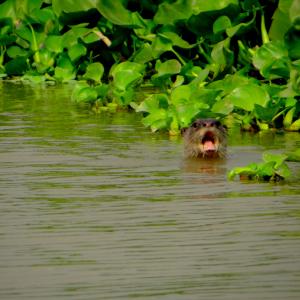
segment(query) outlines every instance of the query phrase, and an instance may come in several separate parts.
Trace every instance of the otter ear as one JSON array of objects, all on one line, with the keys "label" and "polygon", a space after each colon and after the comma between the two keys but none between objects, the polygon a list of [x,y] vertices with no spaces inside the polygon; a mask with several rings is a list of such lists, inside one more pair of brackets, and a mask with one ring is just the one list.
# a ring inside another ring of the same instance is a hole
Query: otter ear
[{"label": "otter ear", "polygon": [[228,129],[227,125],[220,125],[226,130],[224,131],[228,131]]},{"label": "otter ear", "polygon": [[188,128],[184,127],[186,128],[181,128],[181,135],[184,135]]}]

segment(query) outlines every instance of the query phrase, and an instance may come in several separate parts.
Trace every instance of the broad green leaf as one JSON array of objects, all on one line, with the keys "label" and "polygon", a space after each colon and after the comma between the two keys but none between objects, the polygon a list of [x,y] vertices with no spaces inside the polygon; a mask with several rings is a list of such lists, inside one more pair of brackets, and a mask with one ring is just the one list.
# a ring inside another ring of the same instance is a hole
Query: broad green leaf
[{"label": "broad green leaf", "polygon": [[149,115],[144,118],[143,119],[142,121],[145,126],[150,127],[152,131],[156,131],[160,129],[164,129],[168,128],[168,125],[170,121],[168,118],[168,114],[166,110],[162,109],[155,109],[157,110],[153,110]]},{"label": "broad green leaf", "polygon": [[276,154],[268,152],[264,152],[263,155],[263,160],[268,163],[270,162],[274,162],[275,163],[274,165],[275,169],[279,168],[287,158],[288,156],[284,154]]},{"label": "broad green leaf", "polygon": [[289,131],[299,131],[300,129],[300,117],[299,119],[295,121],[287,128],[285,128]]},{"label": "broad green leaf", "polygon": [[143,73],[145,68],[145,66],[139,63],[132,62],[128,61],[118,64],[114,65],[111,69],[110,72],[111,76],[115,77],[117,73],[124,71],[130,71],[134,73]]},{"label": "broad green leaf", "polygon": [[43,0],[24,0],[20,1],[14,0],[7,0],[5,1],[1,1],[0,8],[0,19],[3,18],[11,18],[15,21],[18,19],[23,19],[27,16],[30,16],[32,11],[37,8],[40,8],[42,4]]},{"label": "broad green leaf", "polygon": [[182,85],[172,90],[171,97],[171,101],[175,106],[183,100],[183,99],[188,100],[190,99],[192,95],[192,91],[190,86],[188,85]]},{"label": "broad green leaf", "polygon": [[281,103],[277,102],[272,103],[272,101],[269,101],[267,106],[265,107],[262,106],[257,104],[254,105],[254,114],[257,119],[265,121],[270,122],[272,121],[274,116],[277,114],[281,107]]},{"label": "broad green leaf", "polygon": [[289,78],[290,73],[289,64],[289,60],[287,48],[285,46],[283,41],[277,41],[273,42],[270,42],[264,45],[257,49],[253,57],[253,62],[254,66],[258,69],[263,76],[268,79],[280,78],[281,77],[285,78]]},{"label": "broad green leaf", "polygon": [[108,93],[109,89],[110,88],[108,84],[100,84],[96,86],[95,85],[95,89],[97,92],[98,97],[102,98],[102,99],[106,97]]},{"label": "broad green leaf", "polygon": [[275,162],[273,161],[269,161],[265,163],[258,164],[257,175],[259,179],[267,179],[268,181],[268,178],[272,177],[273,173],[274,175],[274,170]]},{"label": "broad green leaf", "polygon": [[66,82],[71,80],[75,78],[76,74],[75,74],[74,70],[73,70],[66,68],[56,66],[54,72],[54,78],[59,82]]},{"label": "broad green leaf", "polygon": [[68,13],[82,11],[87,11],[90,9],[95,8],[99,1],[97,0],[84,0],[86,1],[78,0],[69,0],[65,1],[57,0],[52,0],[52,6],[55,13],[59,16],[64,12]]},{"label": "broad green leaf", "polygon": [[158,34],[158,36],[162,37],[169,40],[172,45],[172,46],[176,46],[185,49],[189,49],[195,46],[193,45],[191,45],[180,37],[177,33],[171,31],[167,31],[161,30]]},{"label": "broad green leaf", "polygon": [[89,64],[87,68],[86,72],[83,76],[83,78],[95,81],[96,82],[100,82],[104,72],[104,68],[102,64],[99,62],[94,62],[96,63]]},{"label": "broad green leaf", "polygon": [[254,23],[256,19],[256,15],[255,13],[253,17],[249,22],[243,23],[242,22],[234,26],[226,28],[226,32],[229,37],[232,37],[236,35],[241,35],[241,34],[246,32]]},{"label": "broad green leaf", "polygon": [[233,76],[230,74],[226,75],[224,79],[215,81],[206,86],[208,87],[206,88],[223,91],[223,92],[219,95],[223,97],[227,95],[233,91],[233,90],[239,86],[247,85],[254,81],[249,78],[250,77],[242,76],[236,72]]},{"label": "broad green leaf", "polygon": [[189,0],[192,2],[192,6],[193,14],[197,15],[198,14],[201,12],[205,12],[222,10],[223,9],[231,5],[232,6],[237,6],[239,5],[239,1],[237,0],[232,0],[212,1],[197,1]]},{"label": "broad green leaf", "polygon": [[0,46],[4,46],[6,47],[13,44],[15,41],[16,43],[16,37],[14,36],[8,35],[10,34],[4,34],[0,35]]},{"label": "broad green leaf", "polygon": [[300,148],[296,149],[296,150],[292,152],[288,152],[287,154],[288,158],[287,156],[287,161],[295,161],[300,162]]},{"label": "broad green leaf", "polygon": [[153,56],[154,58],[158,58],[159,56],[165,52],[170,51],[174,51],[173,48],[175,46],[185,49],[189,49],[195,46],[191,45],[187,42],[180,38],[178,34],[174,32],[163,31],[163,32],[158,33],[153,41],[152,46]]},{"label": "broad green leaf", "polygon": [[161,63],[159,62],[161,61],[157,61],[155,68],[157,72],[157,76],[160,77],[160,76],[177,74],[180,72],[181,68],[181,64],[175,59],[171,59]]},{"label": "broad green leaf", "polygon": [[136,112],[146,112],[150,113],[160,108],[164,108],[164,109],[168,108],[168,98],[166,94],[153,94],[145,99],[136,109]]},{"label": "broad green leaf", "polygon": [[232,66],[233,62],[233,53],[230,49],[230,38],[228,38],[216,44],[213,48],[211,54],[213,61],[218,67],[222,72],[225,68]]},{"label": "broad green leaf", "polygon": [[294,116],[295,110],[296,112],[296,108],[295,106],[291,108],[286,114],[283,121],[283,124],[285,128],[289,128],[292,123]]},{"label": "broad green leaf", "polygon": [[300,4],[298,0],[293,0],[291,4],[291,6],[289,10],[289,15],[292,22],[294,22],[298,17],[299,19],[300,13]]},{"label": "broad green leaf", "polygon": [[51,35],[47,37],[45,41],[45,45],[48,50],[55,53],[61,53],[63,51],[62,36],[52,35]]},{"label": "broad green leaf", "polygon": [[62,53],[58,58],[56,62],[59,67],[73,69],[74,67],[74,66],[72,62],[67,54],[68,53]]},{"label": "broad green leaf", "polygon": [[226,29],[231,27],[231,21],[229,17],[225,16],[221,16],[214,22],[213,26],[213,30],[214,34],[217,34],[225,31]]},{"label": "broad green leaf", "polygon": [[283,178],[287,178],[291,176],[291,171],[286,163],[283,163],[277,171],[276,169],[276,174],[282,177]]},{"label": "broad green leaf", "polygon": [[155,22],[151,19],[143,19],[138,12],[133,12],[131,16],[135,34],[139,37],[139,38],[149,40],[147,41],[152,41],[155,35],[153,32],[156,26]]},{"label": "broad green leaf", "polygon": [[16,57],[5,64],[5,68],[7,75],[12,76],[18,75],[22,75],[27,71],[29,66],[28,65],[25,57]]},{"label": "broad green leaf", "polygon": [[[297,5],[298,0],[280,0],[277,8],[272,18],[273,22],[272,23],[269,31],[269,35],[272,40],[283,40],[284,36],[291,26],[293,17],[292,16],[294,11],[295,11],[297,15],[297,7],[296,9],[292,8],[291,10],[292,6]],[[299,12],[298,10],[298,14],[299,16]]]},{"label": "broad green leaf", "polygon": [[191,0],[178,0],[172,3],[168,3],[167,1],[161,3],[159,6],[154,18],[155,23],[160,24],[172,24],[180,20],[185,20],[189,19],[192,14],[193,14],[192,7],[193,4]]},{"label": "broad green leaf", "polygon": [[117,89],[121,91],[125,91],[129,86],[134,84],[139,80],[142,78],[142,74],[135,72],[131,70],[124,70],[124,71],[116,73],[114,77],[114,85]]},{"label": "broad green leaf", "polygon": [[267,92],[260,86],[252,83],[248,83],[250,84],[242,86],[236,88],[229,94],[225,97],[226,100],[230,100],[233,104],[235,107],[243,109],[247,111],[253,111],[255,104],[265,107],[269,100],[269,96]]},{"label": "broad green leaf", "polygon": [[114,24],[119,25],[132,25],[131,11],[127,10],[123,5],[123,1],[117,0],[112,1],[102,0],[98,0],[96,6],[100,13],[107,19]]},{"label": "broad green leaf", "polygon": [[24,50],[23,48],[16,46],[12,46],[7,49],[7,55],[11,58],[21,57],[25,57],[29,55],[28,51]]},{"label": "broad green leaf", "polygon": [[87,86],[81,86],[76,88],[72,96],[72,99],[76,102],[80,103],[81,102],[93,102],[97,100],[98,95],[96,90],[95,89],[95,88]]},{"label": "broad green leaf", "polygon": [[54,65],[54,53],[51,52],[45,48],[43,48],[38,52],[39,56],[39,62],[37,63],[35,63],[37,71],[41,74],[44,74],[48,69]]},{"label": "broad green leaf", "polygon": [[74,45],[69,48],[68,49],[68,54],[72,62],[74,62],[81,58],[82,56],[86,55],[87,51],[86,47],[83,45],[79,43]]},{"label": "broad green leaf", "polygon": [[22,26],[15,30],[17,35],[18,36],[25,40],[29,42],[30,48],[34,51],[38,51],[41,46],[44,42],[46,37],[46,33],[45,32],[41,32],[33,31],[33,29],[31,29],[24,25],[20,25]]},{"label": "broad green leaf", "polygon": [[139,63],[140,64],[144,64],[154,59],[153,58],[152,48],[148,43],[144,43],[135,53],[134,51],[132,58],[133,62]]},{"label": "broad green leaf", "polygon": [[222,99],[218,101],[213,105],[211,110],[215,113],[224,115],[228,115],[233,111],[234,107],[233,103],[228,98],[226,99]]},{"label": "broad green leaf", "polygon": [[87,34],[82,35],[81,38],[84,43],[88,44],[93,43],[98,41],[99,43],[100,41],[99,35],[98,35],[93,31],[92,31]]},{"label": "broad green leaf", "polygon": [[77,44],[78,43],[78,39],[83,37],[87,35],[91,30],[89,28],[81,27],[73,27],[65,33],[63,34],[62,39],[63,39],[62,42],[63,47],[68,49],[68,48]]}]

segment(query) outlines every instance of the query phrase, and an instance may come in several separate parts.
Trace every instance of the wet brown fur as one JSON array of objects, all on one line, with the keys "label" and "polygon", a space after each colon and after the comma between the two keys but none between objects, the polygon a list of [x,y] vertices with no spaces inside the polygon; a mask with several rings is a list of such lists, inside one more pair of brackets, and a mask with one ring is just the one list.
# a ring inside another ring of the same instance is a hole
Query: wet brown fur
[{"label": "wet brown fur", "polygon": [[[226,149],[227,143],[226,134],[227,132],[226,127],[221,124],[218,120],[212,119],[199,119],[194,121],[191,126],[187,128],[182,130],[182,133],[184,138],[184,142],[185,156],[193,158],[193,157],[208,158],[221,158],[225,157],[226,153]],[[215,148],[216,149],[207,151],[204,146],[205,140],[208,140],[212,142]]]}]

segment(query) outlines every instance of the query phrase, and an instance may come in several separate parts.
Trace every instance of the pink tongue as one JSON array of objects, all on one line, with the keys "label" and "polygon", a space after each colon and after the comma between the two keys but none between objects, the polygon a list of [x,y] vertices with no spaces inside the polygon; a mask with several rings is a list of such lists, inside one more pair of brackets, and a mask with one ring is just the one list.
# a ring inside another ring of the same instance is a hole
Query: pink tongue
[{"label": "pink tongue", "polygon": [[203,145],[204,151],[215,151],[216,149],[215,144],[211,141],[205,141]]}]

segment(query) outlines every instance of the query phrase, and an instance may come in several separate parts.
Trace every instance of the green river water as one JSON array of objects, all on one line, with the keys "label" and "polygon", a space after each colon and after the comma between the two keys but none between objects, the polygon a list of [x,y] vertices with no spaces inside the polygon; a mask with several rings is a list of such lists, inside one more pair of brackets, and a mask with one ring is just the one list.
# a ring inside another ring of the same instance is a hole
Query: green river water
[{"label": "green river water", "polygon": [[300,299],[300,163],[289,163],[293,176],[285,182],[276,184],[266,183],[227,182],[226,175],[231,168],[259,161],[264,150],[283,152],[293,150],[300,146],[300,133],[277,134],[273,133],[250,134],[234,129],[229,130],[228,158],[224,161],[188,161],[183,158],[182,139],[152,133],[142,125],[140,117],[132,113],[118,113],[114,115],[95,115],[87,109],[77,107],[70,101],[73,85],[47,86],[34,86],[0,82],[0,299],[106,299],[192,300]]}]

